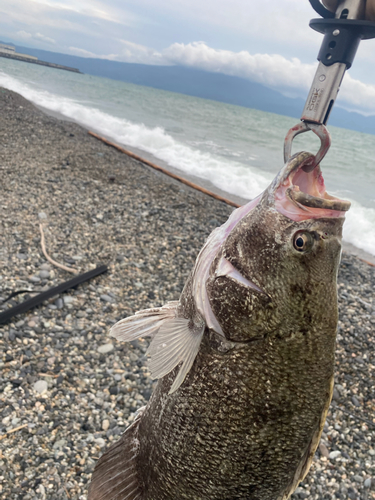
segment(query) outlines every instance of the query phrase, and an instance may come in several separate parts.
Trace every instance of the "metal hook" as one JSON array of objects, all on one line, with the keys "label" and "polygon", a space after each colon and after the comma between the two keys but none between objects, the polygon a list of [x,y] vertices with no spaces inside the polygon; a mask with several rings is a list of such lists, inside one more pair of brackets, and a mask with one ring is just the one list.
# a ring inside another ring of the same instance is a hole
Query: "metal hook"
[{"label": "metal hook", "polygon": [[286,136],[284,144],[284,161],[285,163],[290,159],[292,151],[292,144],[294,137],[300,134],[311,130],[319,137],[321,142],[321,146],[317,154],[315,155],[314,160],[311,165],[305,166],[304,169],[307,172],[312,171],[322,160],[328,151],[330,147],[331,143],[331,137],[329,132],[327,128],[322,124],[309,123],[305,122],[300,122],[289,130]]}]

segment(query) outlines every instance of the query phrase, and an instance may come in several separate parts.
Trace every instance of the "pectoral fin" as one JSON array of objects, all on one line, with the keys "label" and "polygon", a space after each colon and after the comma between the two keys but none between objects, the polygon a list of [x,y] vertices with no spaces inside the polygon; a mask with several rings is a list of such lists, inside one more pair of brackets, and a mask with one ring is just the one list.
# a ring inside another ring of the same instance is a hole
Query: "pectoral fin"
[{"label": "pectoral fin", "polygon": [[150,345],[147,353],[152,357],[149,364],[151,372],[153,378],[161,378],[171,371],[178,365],[182,363],[179,371],[169,393],[170,394],[176,391],[181,385],[189,371],[197,355],[204,331],[205,325],[203,324],[199,327],[195,327],[192,322],[184,318],[175,318],[164,323]]},{"label": "pectoral fin", "polygon": [[153,337],[165,321],[175,317],[178,304],[178,301],[167,302],[163,307],[143,310],[136,312],[134,316],[128,317],[116,323],[110,330],[110,335],[121,341],[131,341],[138,338],[150,336]]},{"label": "pectoral fin", "polygon": [[151,336],[153,339],[147,352],[151,358],[149,364],[152,378],[157,379],[164,377],[181,363],[180,369],[170,390],[170,394],[176,391],[181,385],[189,371],[199,350],[205,326],[204,322],[198,325],[185,318],[176,317],[179,302],[170,302],[160,308],[151,309],[140,311],[133,316],[121,320],[112,327],[110,334],[119,340],[131,341],[141,337]]}]

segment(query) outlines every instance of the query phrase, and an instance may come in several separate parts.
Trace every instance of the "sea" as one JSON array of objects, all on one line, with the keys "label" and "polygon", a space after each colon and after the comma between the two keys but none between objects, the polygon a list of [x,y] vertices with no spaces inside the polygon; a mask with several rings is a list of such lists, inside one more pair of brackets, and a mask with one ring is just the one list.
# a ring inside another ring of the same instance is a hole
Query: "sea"
[{"label": "sea", "polygon": [[[36,105],[80,124],[145,157],[166,168],[226,194],[228,198],[250,200],[266,188],[283,164],[283,143],[287,131],[299,121],[297,119],[242,107],[85,74],[80,74],[12,60],[0,58],[0,86],[15,91]],[[344,241],[375,257],[375,135],[366,134],[331,126],[332,146],[321,165],[328,193],[353,202],[344,227]],[[310,131],[295,138],[293,152],[305,150],[315,153],[319,148],[319,140]]]}]

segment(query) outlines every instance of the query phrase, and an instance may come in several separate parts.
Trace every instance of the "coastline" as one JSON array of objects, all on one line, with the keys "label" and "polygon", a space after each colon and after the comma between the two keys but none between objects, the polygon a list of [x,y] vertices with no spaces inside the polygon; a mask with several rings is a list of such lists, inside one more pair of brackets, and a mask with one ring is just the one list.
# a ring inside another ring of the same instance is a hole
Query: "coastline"
[{"label": "coastline", "polygon": [[[153,387],[145,356],[148,342],[141,339],[128,344],[116,342],[108,336],[108,330],[114,322],[141,309],[155,307],[178,297],[200,249],[210,232],[226,220],[232,208],[145,166],[88,135],[87,130],[70,120],[61,120],[42,111],[16,93],[3,89],[0,93],[0,111],[3,142],[0,151],[0,190],[2,217],[0,256],[0,298],[4,299],[15,290],[43,291],[71,278],[71,274],[47,263],[40,245],[39,222],[43,222],[47,249],[52,258],[83,273],[101,263],[108,264],[109,272],[58,297],[0,327],[1,376],[0,421],[0,458],[4,479],[0,487],[0,498],[16,500],[50,499],[63,500],[84,500],[91,473],[100,454],[115,441],[133,420],[135,412],[148,401]],[[339,320],[333,400],[311,471],[292,499],[322,500],[327,493],[332,498],[375,499],[375,405],[373,397],[375,330],[375,269],[344,251],[339,274]],[[26,297],[22,295],[9,300],[11,306]]]},{"label": "coastline", "polygon": [[[176,168],[157,158],[151,154],[143,150],[128,145],[124,143],[118,143],[118,145],[145,159],[154,163],[174,174],[181,176],[187,180],[200,186],[220,196],[240,205],[246,204],[249,200],[220,189],[211,182],[202,178],[183,172]],[[367,263],[375,266],[375,256],[357,247],[351,243],[344,241],[342,243],[343,251],[355,255]],[[41,106],[34,105],[39,109],[46,114],[60,120],[69,122],[76,123],[89,132],[89,129],[83,124],[62,114]],[[112,137],[104,134],[93,126],[91,130],[99,135],[112,142],[115,142]]]}]

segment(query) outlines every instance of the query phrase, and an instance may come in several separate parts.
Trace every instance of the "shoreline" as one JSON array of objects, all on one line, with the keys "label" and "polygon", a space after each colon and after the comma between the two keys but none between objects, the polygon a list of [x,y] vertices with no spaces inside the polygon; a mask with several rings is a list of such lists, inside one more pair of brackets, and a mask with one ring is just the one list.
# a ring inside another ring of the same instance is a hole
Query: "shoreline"
[{"label": "shoreline", "polygon": [[[130,146],[124,143],[118,143],[119,146],[125,148],[141,157],[158,165],[174,174],[182,177],[189,181],[198,185],[220,196],[240,205],[246,204],[249,200],[246,199],[220,189],[211,182],[202,178],[187,173],[178,169],[159,159],[153,155],[141,149]],[[357,247],[351,243],[342,240],[342,245],[343,251],[355,255],[368,264],[375,266],[375,256]],[[90,129],[85,126],[85,125],[58,112],[53,111],[41,106],[32,104],[46,114],[60,120],[77,124],[83,128],[88,132]],[[108,140],[114,143],[114,139],[110,136],[104,134],[94,127],[92,127],[91,130]]]},{"label": "shoreline", "polygon": [[[71,121],[63,121],[46,114],[16,93],[5,90],[0,93],[0,114],[4,140],[0,149],[1,242],[0,247],[0,311],[29,298],[25,293],[2,303],[13,291],[26,290],[40,293],[72,278],[72,274],[48,263],[41,249],[39,222],[43,223],[47,251],[53,259],[82,273],[104,263],[109,271],[58,296],[0,326],[0,393],[0,460],[4,478],[0,486],[0,498],[16,500],[52,499],[61,500],[85,500],[92,471],[99,457],[107,447],[117,441],[127,426],[133,422],[136,411],[148,402],[153,388],[146,357],[148,340],[139,339],[130,343],[118,342],[108,336],[108,330],[117,321],[142,309],[157,307],[178,298],[203,244],[213,229],[227,220],[232,208],[152,169],[90,136],[85,129]],[[335,389],[320,443],[310,471],[291,499],[322,500],[323,496],[355,500],[375,498],[375,402],[373,396],[375,337],[375,269],[345,251],[339,268],[338,287],[339,318],[335,362]]]}]

